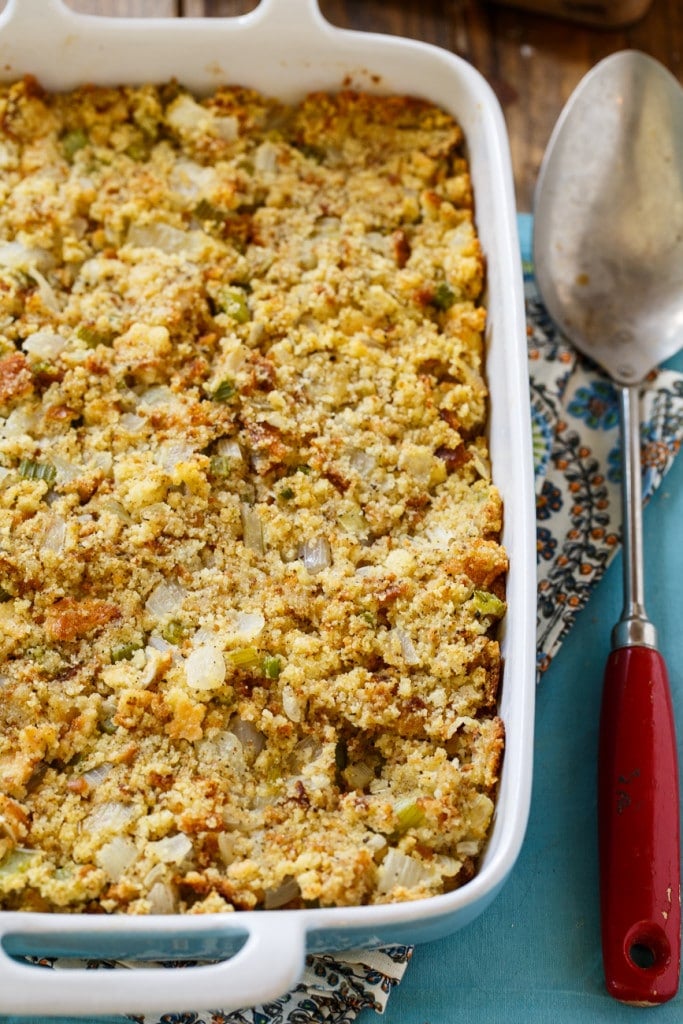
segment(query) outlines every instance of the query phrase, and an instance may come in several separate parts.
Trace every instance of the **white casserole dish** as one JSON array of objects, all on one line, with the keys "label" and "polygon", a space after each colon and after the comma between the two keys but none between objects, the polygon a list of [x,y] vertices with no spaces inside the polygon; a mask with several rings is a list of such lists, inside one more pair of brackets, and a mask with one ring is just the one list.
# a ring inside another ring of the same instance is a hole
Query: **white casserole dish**
[{"label": "white casserole dish", "polygon": [[[524,309],[511,170],[503,117],[495,96],[480,74],[457,56],[423,43],[332,28],[321,16],[316,0],[263,0],[254,12],[234,19],[113,19],[74,14],[58,0],[11,0],[0,19],[0,76],[8,82],[30,72],[50,91],[84,84],[137,84],[174,78],[202,93],[224,83],[246,85],[291,101],[312,90],[347,86],[377,92],[419,95],[438,104],[458,118],[467,139],[475,196],[477,225],[488,266],[487,370],[491,396],[490,441],[494,477],[505,502],[504,543],[509,554],[508,611],[501,638],[504,664],[500,711],[506,727],[506,750],[493,830],[479,873],[462,887],[448,894],[410,903],[363,907],[188,916],[146,917],[0,913],[0,1013],[42,1016],[188,1010],[199,1005],[233,1009],[272,999],[294,985],[302,971],[305,953],[434,940],[463,926],[479,914],[498,892],[517,859],[526,826],[531,790],[535,672],[535,523]],[[144,968],[124,972],[46,971],[15,958],[28,953],[35,955],[214,960],[218,963],[162,972]]]}]

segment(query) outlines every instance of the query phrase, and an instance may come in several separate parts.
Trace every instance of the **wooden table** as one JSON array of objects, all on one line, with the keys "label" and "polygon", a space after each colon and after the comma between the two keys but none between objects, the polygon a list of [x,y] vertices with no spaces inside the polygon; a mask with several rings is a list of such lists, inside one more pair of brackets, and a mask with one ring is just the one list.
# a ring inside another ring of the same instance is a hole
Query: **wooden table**
[{"label": "wooden table", "polygon": [[[599,60],[613,51],[630,47],[640,49],[657,58],[683,82],[683,3],[679,0],[654,0],[646,15],[632,27],[616,30],[598,29],[505,6],[490,0],[319,0],[322,11],[331,22],[341,26],[409,36],[445,47],[472,62],[491,83],[501,101],[509,129],[519,210],[530,210],[537,172],[551,129],[567,97],[584,73]],[[67,0],[74,9],[90,13],[149,16],[215,16],[245,13],[257,6],[256,0]]]}]

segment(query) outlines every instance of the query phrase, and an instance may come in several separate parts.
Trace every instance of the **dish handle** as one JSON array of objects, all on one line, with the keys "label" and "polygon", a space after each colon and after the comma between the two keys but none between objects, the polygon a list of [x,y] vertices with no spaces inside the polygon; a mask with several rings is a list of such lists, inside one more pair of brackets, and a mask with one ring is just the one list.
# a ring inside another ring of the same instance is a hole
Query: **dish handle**
[{"label": "dish handle", "polygon": [[[324,22],[319,6],[319,0],[260,0],[259,5],[250,17],[267,18],[269,22],[280,20],[289,24],[296,20],[300,21],[304,19],[318,23]],[[64,18],[77,19],[83,16],[74,11],[62,0],[8,0],[5,10],[5,20],[10,21],[18,18],[22,21],[40,16],[43,20],[48,16],[64,21]]]},{"label": "dish handle", "polygon": [[46,933],[45,915],[8,915],[0,926],[0,1013],[50,1017],[56,1015],[87,1016],[109,1014],[180,1013],[201,1008],[218,1008],[229,1012],[273,1000],[291,989],[303,973],[305,953],[305,929],[294,914],[257,914],[250,920],[211,922],[210,929],[195,918],[196,928],[187,928],[187,922],[172,917],[141,919],[131,923],[123,917],[100,917],[78,922],[78,929],[68,937],[93,950],[91,956],[97,956],[97,936],[110,945],[114,936],[123,947],[127,933],[138,945],[145,932],[157,948],[162,941],[182,938],[190,945],[192,932],[210,930],[213,948],[220,948],[221,935],[226,943],[247,936],[241,948],[228,959],[187,967],[137,967],[127,970],[96,970],[81,968],[50,970],[20,957],[19,949],[38,949],[41,933]]}]

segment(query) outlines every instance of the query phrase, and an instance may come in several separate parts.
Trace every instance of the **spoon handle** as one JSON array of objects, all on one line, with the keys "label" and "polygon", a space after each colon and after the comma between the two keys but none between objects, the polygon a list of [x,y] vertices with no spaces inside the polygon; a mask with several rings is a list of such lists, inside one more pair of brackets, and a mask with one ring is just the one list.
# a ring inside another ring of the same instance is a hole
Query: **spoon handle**
[{"label": "spoon handle", "polygon": [[608,658],[605,675],[600,727],[598,797],[603,961],[608,992],[618,1001],[647,1007],[674,998],[679,985],[681,925],[679,794],[675,729],[666,665],[659,651],[646,646],[627,646],[614,649]]}]

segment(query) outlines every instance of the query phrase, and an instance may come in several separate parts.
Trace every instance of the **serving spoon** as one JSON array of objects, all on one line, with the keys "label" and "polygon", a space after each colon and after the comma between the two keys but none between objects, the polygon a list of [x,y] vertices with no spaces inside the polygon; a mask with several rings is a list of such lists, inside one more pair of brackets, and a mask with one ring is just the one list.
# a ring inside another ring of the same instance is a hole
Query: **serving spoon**
[{"label": "serving spoon", "polygon": [[657,649],[657,631],[646,615],[644,597],[639,399],[640,385],[650,370],[683,346],[683,88],[661,64],[638,51],[621,51],[601,61],[585,76],[566,104],[549,142],[538,179],[534,203],[534,257],[538,287],[550,316],[577,348],[599,364],[615,382],[619,398],[622,458],[624,607],[611,635],[611,649],[605,669],[600,726],[598,788],[602,951],[606,985],[612,997],[641,1007],[666,1002],[677,993],[680,970],[680,845],[679,792],[675,729],[666,663]]}]

